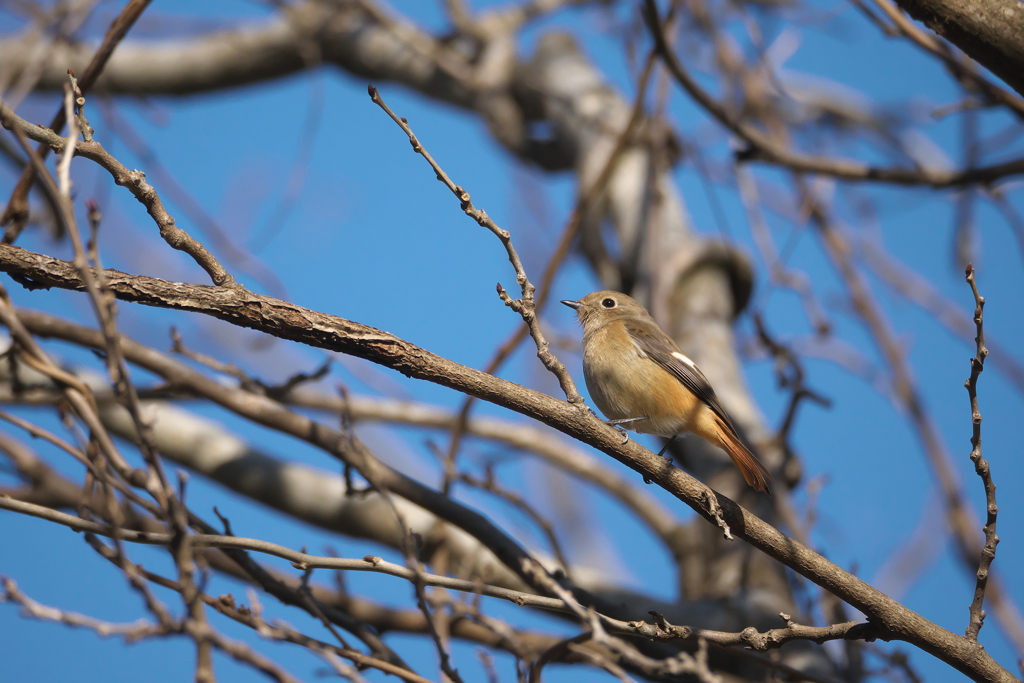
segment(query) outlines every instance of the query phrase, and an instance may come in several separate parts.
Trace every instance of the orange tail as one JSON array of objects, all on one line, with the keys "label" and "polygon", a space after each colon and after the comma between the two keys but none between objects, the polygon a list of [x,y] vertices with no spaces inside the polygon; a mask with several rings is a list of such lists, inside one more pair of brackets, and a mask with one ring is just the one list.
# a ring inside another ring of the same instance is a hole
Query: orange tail
[{"label": "orange tail", "polygon": [[768,480],[774,481],[767,469],[742,443],[730,427],[720,420],[716,420],[720,445],[728,454],[745,479],[746,483],[756,490],[772,495],[768,485]]}]

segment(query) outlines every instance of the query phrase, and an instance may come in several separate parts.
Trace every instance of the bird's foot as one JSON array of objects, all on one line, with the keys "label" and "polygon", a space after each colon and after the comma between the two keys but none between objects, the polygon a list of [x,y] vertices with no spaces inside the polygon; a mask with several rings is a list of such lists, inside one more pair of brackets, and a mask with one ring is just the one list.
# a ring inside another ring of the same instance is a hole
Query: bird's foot
[{"label": "bird's foot", "polygon": [[646,420],[647,416],[639,416],[641,417],[636,417],[605,421],[605,423],[619,431],[624,437],[623,444],[627,443],[629,439],[628,434],[622,425],[644,420]]}]

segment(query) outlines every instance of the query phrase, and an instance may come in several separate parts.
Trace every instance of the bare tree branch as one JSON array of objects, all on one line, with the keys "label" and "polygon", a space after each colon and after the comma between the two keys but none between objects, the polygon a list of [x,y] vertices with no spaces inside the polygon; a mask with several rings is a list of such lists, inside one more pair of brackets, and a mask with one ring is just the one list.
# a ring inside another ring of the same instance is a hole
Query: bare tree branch
[{"label": "bare tree branch", "polygon": [[645,0],[646,18],[662,59],[684,90],[721,124],[749,145],[749,149],[738,153],[738,159],[745,161],[762,161],[786,167],[796,172],[823,174],[850,181],[874,181],[905,185],[925,185],[935,188],[943,188],[978,183],[990,184],[1008,176],[1024,173],[1024,158],[989,166],[957,171],[876,167],[860,162],[844,159],[833,159],[794,152],[780,145],[767,134],[750,124],[738,119],[701,87],[685,68],[675,53],[667,44],[657,12],[656,0]]},{"label": "bare tree branch", "polygon": [[999,541],[996,530],[998,507],[995,494],[996,488],[992,478],[989,463],[982,457],[981,440],[981,427],[982,417],[978,406],[977,383],[987,355],[983,325],[983,311],[986,300],[978,292],[973,265],[969,264],[966,270],[966,280],[973,292],[975,303],[974,320],[977,328],[976,347],[976,354],[971,360],[971,373],[965,385],[969,395],[972,415],[973,431],[971,441],[973,449],[970,456],[978,475],[982,480],[986,496],[987,519],[984,527],[985,543],[981,553],[974,596],[970,609],[970,622],[965,635],[969,639],[976,641],[985,617],[983,606],[989,575],[990,567],[995,558],[996,548]]},{"label": "bare tree branch", "polygon": [[[521,606],[531,606],[556,611],[569,610],[561,600],[460,579],[414,571],[401,565],[386,561],[379,557],[368,555],[361,559],[355,559],[315,556],[292,550],[274,543],[251,538],[203,534],[195,534],[190,537],[194,547],[250,550],[289,560],[296,569],[331,569],[380,573],[402,578],[412,582],[419,580],[430,586],[438,586],[469,593],[476,593],[505,600]],[[155,545],[170,545],[174,539],[173,534],[112,528],[108,525],[87,520],[31,503],[20,501],[5,496],[0,498],[0,508],[61,524],[79,532],[83,531],[128,542]]]},{"label": "bare tree branch", "polygon": [[[105,272],[112,291],[125,300],[204,313],[281,337],[356,355],[416,377],[469,393],[542,421],[602,451],[655,482],[714,524],[715,520],[706,507],[707,487],[632,441],[623,444],[617,431],[572,405],[443,359],[396,337],[366,326],[254,294],[243,295],[233,289],[167,283],[159,280],[109,271]],[[726,522],[738,537],[856,607],[897,639],[916,644],[976,680],[1011,681],[1015,678],[993,660],[983,648],[936,626],[787,536],[721,494],[716,494]],[[388,489],[459,525],[487,544],[507,565],[530,556],[481,517],[396,472],[375,464],[368,453],[359,453],[361,468],[375,467],[373,474],[387,483]],[[76,289],[82,287],[76,271],[69,264],[10,246],[0,247],[0,269],[22,279],[49,286]],[[288,415],[278,407],[251,400],[243,407],[228,396],[219,397],[227,406],[263,424],[272,424],[340,455],[338,437],[319,427],[310,435],[311,424],[304,418]],[[38,313],[19,311],[20,318],[33,333],[44,337],[57,336],[91,347],[103,344],[100,334]],[[154,372],[175,375],[162,359],[147,353],[146,348],[125,342],[125,358]],[[205,389],[212,398],[216,387]]]}]

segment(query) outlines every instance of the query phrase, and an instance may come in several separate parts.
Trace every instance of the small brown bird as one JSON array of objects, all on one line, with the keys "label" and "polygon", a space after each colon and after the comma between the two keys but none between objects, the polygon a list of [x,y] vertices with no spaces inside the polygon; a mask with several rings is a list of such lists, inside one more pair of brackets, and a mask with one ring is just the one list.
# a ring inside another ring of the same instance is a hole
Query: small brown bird
[{"label": "small brown bird", "polygon": [[656,323],[645,308],[627,295],[612,291],[597,291],[577,301],[563,300],[563,304],[576,310],[584,330],[583,347],[583,365],[585,381],[593,400],[613,425],[626,425],[633,431],[673,438],[685,431],[696,434],[726,451],[751,487],[770,494],[768,480],[774,481],[765,466],[742,444],[729,418],[705,376]]}]

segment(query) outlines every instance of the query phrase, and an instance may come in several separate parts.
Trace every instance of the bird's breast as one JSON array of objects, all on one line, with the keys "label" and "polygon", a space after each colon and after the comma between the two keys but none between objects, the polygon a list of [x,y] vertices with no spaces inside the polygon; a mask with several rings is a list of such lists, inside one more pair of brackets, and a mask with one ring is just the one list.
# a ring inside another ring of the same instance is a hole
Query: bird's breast
[{"label": "bird's breast", "polygon": [[594,403],[611,421],[644,416],[648,419],[622,425],[629,430],[669,437],[686,430],[687,424],[695,421],[704,406],[696,396],[685,388],[680,381],[641,351],[629,335],[624,326],[608,324],[585,337],[583,364],[585,381]]}]

